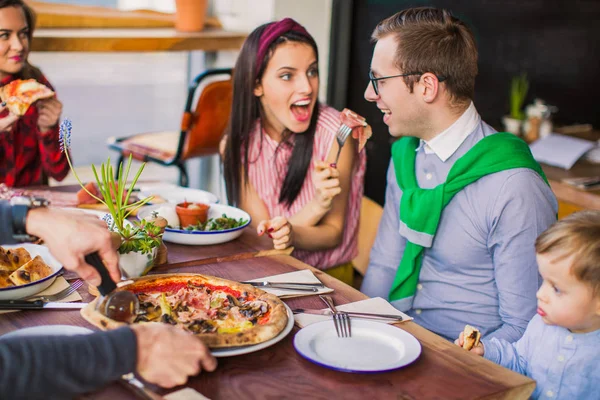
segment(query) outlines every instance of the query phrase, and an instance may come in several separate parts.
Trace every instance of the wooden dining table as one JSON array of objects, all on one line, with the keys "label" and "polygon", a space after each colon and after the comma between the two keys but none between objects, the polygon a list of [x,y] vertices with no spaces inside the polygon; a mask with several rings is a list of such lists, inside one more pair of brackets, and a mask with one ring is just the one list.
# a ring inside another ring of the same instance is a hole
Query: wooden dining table
[{"label": "wooden dining table", "polygon": [[[461,348],[413,322],[409,321],[394,325],[417,337],[422,346],[422,352],[415,362],[397,370],[379,373],[346,373],[320,366],[302,357],[294,348],[293,339],[299,329],[296,325],[289,335],[274,345],[252,353],[219,359],[216,371],[191,377],[186,386],[194,389],[211,399],[281,399],[285,398],[346,399],[527,399],[534,389],[535,381],[492,363]],[[276,256],[227,261],[228,257],[239,253],[256,251],[271,248],[273,243],[267,238],[258,237],[249,227],[240,237],[228,243],[206,246],[189,246],[167,243],[168,263],[159,273],[198,273],[241,281],[309,268],[327,286],[334,289],[332,296],[337,305],[367,299],[364,294],[319,270],[315,269],[291,256]],[[65,324],[97,329],[82,319],[78,310],[41,310],[37,311],[22,311],[0,315],[0,334],[31,326]],[[82,399],[136,399],[136,393],[123,383],[114,383],[94,392],[83,395]],[[324,304],[316,295],[283,300],[292,308],[324,308]],[[79,291],[85,301],[92,301],[93,297],[85,284]],[[164,389],[149,385],[157,394],[164,395],[183,388]],[[205,263],[194,261],[219,256],[220,262]],[[187,262],[187,266],[169,269],[168,264]],[[67,279],[75,277],[68,272]]]}]

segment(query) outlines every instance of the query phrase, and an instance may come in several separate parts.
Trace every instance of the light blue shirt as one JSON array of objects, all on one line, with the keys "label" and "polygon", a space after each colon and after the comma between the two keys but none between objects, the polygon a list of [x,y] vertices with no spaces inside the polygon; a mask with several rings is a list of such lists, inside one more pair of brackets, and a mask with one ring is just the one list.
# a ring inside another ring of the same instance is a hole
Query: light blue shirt
[{"label": "light blue shirt", "polygon": [[[537,308],[536,292],[541,282],[535,258],[534,243],[538,235],[556,221],[557,205],[556,199],[550,188],[538,174],[529,169],[512,169],[485,176],[457,193],[443,211],[432,247],[424,250],[419,282],[412,309],[407,312],[418,324],[451,340],[456,339],[467,323],[480,329],[482,335],[515,341],[520,338]],[[369,265],[361,290],[367,295],[387,298],[407,241],[399,232],[399,206],[402,193],[397,183],[393,166],[391,162],[388,170],[385,206],[377,236],[371,252]],[[420,188],[432,188],[444,182],[453,163],[485,136],[496,132],[477,117],[474,121],[468,110],[464,116],[475,126],[456,145],[455,151],[446,152],[447,158],[423,143],[417,150],[416,165],[417,180]]]},{"label": "light blue shirt", "polygon": [[596,400],[600,399],[600,330],[583,334],[575,334],[564,328],[545,324],[539,315],[536,315],[529,324],[522,338],[515,343],[495,338],[482,341],[485,350],[484,357],[505,367],[534,379],[537,384],[532,399]]}]

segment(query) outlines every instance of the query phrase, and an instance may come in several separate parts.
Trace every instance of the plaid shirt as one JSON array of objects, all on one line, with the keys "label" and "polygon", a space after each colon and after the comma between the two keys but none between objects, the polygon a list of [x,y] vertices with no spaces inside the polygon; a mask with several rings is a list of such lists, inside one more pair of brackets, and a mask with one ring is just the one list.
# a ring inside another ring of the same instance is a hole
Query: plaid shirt
[{"label": "plaid shirt", "polygon": [[[10,131],[0,132],[0,183],[4,183],[10,187],[29,186],[43,184],[43,177],[51,177],[59,181],[65,178],[69,171],[69,166],[65,154],[61,152],[58,139],[58,124],[49,131],[43,134],[39,130],[37,125],[38,119],[38,110],[33,104],[25,114],[12,127]],[[4,86],[17,77],[10,76],[0,81],[0,86]],[[42,77],[39,82],[53,89],[45,77]],[[8,113],[7,109],[0,113],[0,118],[6,117]]]}]

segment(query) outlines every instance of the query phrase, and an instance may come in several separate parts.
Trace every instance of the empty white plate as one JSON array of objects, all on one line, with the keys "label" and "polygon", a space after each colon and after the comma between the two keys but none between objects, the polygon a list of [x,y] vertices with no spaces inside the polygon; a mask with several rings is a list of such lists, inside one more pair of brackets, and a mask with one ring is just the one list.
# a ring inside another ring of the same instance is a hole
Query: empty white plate
[{"label": "empty white plate", "polygon": [[305,358],[317,364],[333,369],[346,372],[380,372],[392,370],[408,365],[417,359],[421,352],[421,345],[415,337],[403,330],[385,323],[355,319],[351,319],[351,338],[338,338],[336,332],[333,320],[324,321],[312,324],[299,331],[294,338],[294,345],[297,351]]},{"label": "empty white plate", "polygon": [[13,331],[1,336],[0,339],[5,339],[29,336],[61,336],[59,335],[70,336],[94,333],[92,330],[84,327],[67,325],[45,325],[43,326],[37,326],[19,329],[20,330]]},{"label": "empty white plate", "polygon": [[211,192],[195,189],[177,186],[169,184],[159,183],[161,184],[152,184],[140,185],[140,189],[138,198],[144,198],[150,196],[158,196],[170,203],[176,204],[186,201],[200,203],[218,203],[219,201],[218,197]]}]

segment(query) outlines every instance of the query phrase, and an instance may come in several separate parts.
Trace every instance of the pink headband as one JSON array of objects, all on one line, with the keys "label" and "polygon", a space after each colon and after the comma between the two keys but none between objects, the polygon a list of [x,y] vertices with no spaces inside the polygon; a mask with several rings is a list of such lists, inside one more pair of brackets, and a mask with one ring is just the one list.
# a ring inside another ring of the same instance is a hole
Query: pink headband
[{"label": "pink headband", "polygon": [[258,50],[256,60],[256,75],[258,75],[260,67],[262,64],[267,51],[272,43],[278,38],[284,34],[291,31],[295,32],[314,40],[310,34],[306,30],[303,26],[299,24],[291,18],[285,18],[277,22],[271,23],[263,32],[260,37]]}]

